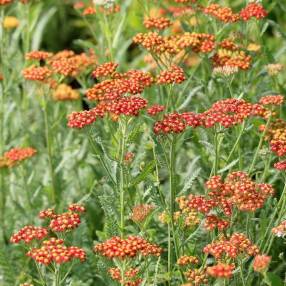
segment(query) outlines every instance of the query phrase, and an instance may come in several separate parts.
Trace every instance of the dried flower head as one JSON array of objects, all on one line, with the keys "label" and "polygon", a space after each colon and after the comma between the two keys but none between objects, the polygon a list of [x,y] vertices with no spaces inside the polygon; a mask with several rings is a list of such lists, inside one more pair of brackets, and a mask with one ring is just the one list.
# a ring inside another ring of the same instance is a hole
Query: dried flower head
[{"label": "dried flower head", "polygon": [[139,223],[143,222],[154,209],[155,207],[152,205],[145,204],[141,204],[133,207],[132,211],[131,218],[134,222]]}]

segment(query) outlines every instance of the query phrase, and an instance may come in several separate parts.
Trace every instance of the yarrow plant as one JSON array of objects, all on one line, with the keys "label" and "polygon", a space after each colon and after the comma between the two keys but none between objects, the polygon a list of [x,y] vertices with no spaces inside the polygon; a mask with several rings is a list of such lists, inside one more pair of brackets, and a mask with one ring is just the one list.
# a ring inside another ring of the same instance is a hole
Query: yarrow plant
[{"label": "yarrow plant", "polygon": [[228,285],[239,286],[258,285],[279,286],[284,284],[286,259],[284,254],[286,231],[286,139],[284,54],[285,40],[282,11],[286,9],[282,1],[214,1],[192,0],[139,1],[116,0],[72,1],[0,0],[0,247],[0,284],[30,286],[99,285],[141,286],[146,285],[171,286]]}]

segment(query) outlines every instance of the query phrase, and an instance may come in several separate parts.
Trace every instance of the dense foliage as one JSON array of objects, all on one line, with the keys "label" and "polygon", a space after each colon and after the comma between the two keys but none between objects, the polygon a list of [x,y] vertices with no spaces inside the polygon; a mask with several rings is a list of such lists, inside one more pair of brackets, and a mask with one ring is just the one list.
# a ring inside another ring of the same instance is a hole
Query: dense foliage
[{"label": "dense foliage", "polygon": [[60,1],[56,0],[0,0],[0,285],[44,286],[75,285],[85,286],[122,285],[128,286],[167,285],[197,286],[202,285],[262,285],[277,286],[286,285],[286,255],[285,248],[286,226],[286,121],[285,102],[286,24],[285,20],[286,2],[280,1],[133,0]]}]

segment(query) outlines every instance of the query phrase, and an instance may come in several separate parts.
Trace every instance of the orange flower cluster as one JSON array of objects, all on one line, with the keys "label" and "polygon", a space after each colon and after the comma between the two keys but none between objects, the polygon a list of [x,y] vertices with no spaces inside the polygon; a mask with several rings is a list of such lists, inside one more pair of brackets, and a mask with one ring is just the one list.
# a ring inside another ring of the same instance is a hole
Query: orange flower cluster
[{"label": "orange flower cluster", "polygon": [[188,206],[188,201],[186,197],[185,196],[181,196],[176,199],[177,204],[178,203],[180,211],[178,211],[175,213],[176,217],[176,220],[180,219],[182,220],[185,227],[192,227],[199,224],[200,222],[200,220],[198,212],[190,209]]},{"label": "orange flower cluster", "polygon": [[6,5],[11,3],[14,1],[12,0],[0,0],[0,7],[2,5]]},{"label": "orange flower cluster", "polygon": [[162,17],[158,18],[151,17],[144,19],[144,26],[148,29],[154,29],[163,30],[171,26],[171,22],[168,18]]},{"label": "orange flower cluster", "polygon": [[141,204],[133,207],[132,211],[131,218],[134,222],[139,223],[143,222],[154,209],[155,208],[153,205],[145,204]]},{"label": "orange flower cluster", "polygon": [[270,196],[274,194],[274,189],[270,184],[266,184],[262,183],[258,184],[252,181],[248,174],[240,171],[236,171],[238,172],[233,172],[227,175],[227,176],[223,183],[221,176],[217,176],[213,177],[205,184],[210,191],[208,195],[214,199],[217,203],[222,202],[226,200],[230,205],[235,205],[239,210],[244,211],[254,211],[260,208],[264,205],[266,199]]},{"label": "orange flower cluster", "polygon": [[96,69],[92,72],[92,76],[95,78],[107,77],[110,76],[112,77],[118,67],[118,64],[113,62],[108,62],[106,63],[105,63],[96,67]]},{"label": "orange flower cluster", "polygon": [[138,278],[139,269],[137,268],[131,268],[125,271],[124,276],[125,277],[122,277],[121,272],[119,268],[110,268],[108,271],[112,278],[114,280],[118,281],[121,285],[128,286],[138,286],[141,284],[142,280],[141,278]]},{"label": "orange flower cluster", "polygon": [[207,274],[205,270],[206,269],[189,269],[188,271],[184,273],[186,277],[189,282],[189,283],[185,285],[190,286],[195,286],[204,285],[204,284],[208,285],[208,281]]},{"label": "orange flower cluster", "polygon": [[5,152],[3,157],[0,157],[0,168],[3,167],[12,167],[24,160],[25,160],[35,155],[37,152],[34,148],[28,147],[24,148],[20,148],[16,147],[18,148],[13,148],[10,150],[6,152]]},{"label": "orange flower cluster", "polygon": [[117,99],[125,94],[129,93],[134,95],[142,93],[145,88],[151,86],[153,82],[152,76],[148,73],[143,72],[138,70],[132,70],[122,74],[116,74],[116,78],[103,81],[95,85],[87,91],[87,98],[90,100],[98,100],[100,101],[113,100]]},{"label": "orange flower cluster", "polygon": [[278,106],[283,104],[284,100],[284,96],[282,95],[270,95],[262,97],[259,101],[260,104],[264,105],[268,106],[266,105]]},{"label": "orange flower cluster", "polygon": [[108,5],[101,5],[98,7],[97,7],[94,5],[90,5],[90,3],[89,2],[88,7],[84,2],[80,1],[78,2],[76,2],[73,7],[77,10],[81,10],[81,14],[84,16],[94,15],[98,13],[104,13],[105,15],[109,15],[114,14],[120,12],[121,9],[120,6],[114,3],[108,3]]},{"label": "orange flower cluster", "polygon": [[51,83],[52,78],[51,77],[52,75],[57,74],[64,76],[70,76],[75,77],[86,70],[86,69],[91,68],[95,65],[96,59],[93,51],[91,49],[88,54],[86,53],[76,54],[72,51],[66,50],[54,54],[43,51],[36,51],[30,52],[26,54],[26,59],[31,60],[36,60],[40,62],[44,61],[44,65],[38,66],[33,65],[23,70],[22,73],[25,79],[30,80],[36,81],[40,81],[44,83]]},{"label": "orange flower cluster", "polygon": [[237,21],[240,19],[239,14],[234,13],[231,8],[227,7],[223,7],[218,4],[213,3],[206,7],[202,9],[203,13],[210,15],[225,23],[232,23]]},{"label": "orange flower cluster", "polygon": [[48,240],[45,240],[40,248],[33,248],[26,254],[40,264],[48,265],[53,262],[59,264],[66,263],[74,259],[79,259],[82,263],[86,258],[86,254],[84,250],[80,248],[74,246],[68,247],[64,245],[64,241],[61,239],[52,238]]},{"label": "orange flower cluster", "polygon": [[130,236],[125,239],[116,236],[102,243],[97,244],[94,248],[94,251],[99,253],[104,256],[110,259],[117,258],[123,259],[126,258],[132,258],[140,254],[144,256],[159,256],[163,250],[159,246],[150,243],[143,238],[138,236]]},{"label": "orange flower cluster", "polygon": [[194,256],[189,256],[183,255],[185,256],[181,256],[177,261],[177,264],[180,266],[185,266],[189,264],[198,264],[199,262],[198,258]]},{"label": "orange flower cluster", "polygon": [[207,267],[207,273],[211,276],[217,278],[227,278],[227,279],[231,278],[232,275],[235,268],[235,266],[234,264],[230,264],[218,263],[219,264],[209,267]]},{"label": "orange flower cluster", "polygon": [[181,67],[174,65],[167,70],[162,71],[160,74],[157,79],[157,83],[160,84],[179,84],[183,82],[186,78],[184,74],[184,70]]},{"label": "orange flower cluster", "polygon": [[253,267],[254,271],[259,272],[265,272],[267,269],[271,261],[271,257],[266,255],[256,255],[253,262]]},{"label": "orange flower cluster", "polygon": [[29,52],[25,55],[25,59],[28,60],[32,60],[43,61],[48,59],[52,57],[53,55],[54,54],[49,52],[43,51],[31,51],[33,52]]},{"label": "orange flower cluster", "polygon": [[27,244],[29,243],[33,240],[41,240],[47,236],[48,235],[48,231],[46,228],[42,227],[38,227],[30,225],[28,225],[19,230],[15,235],[14,233],[10,239],[11,244],[12,243],[18,243],[21,241],[25,241],[23,242]]},{"label": "orange flower cluster", "polygon": [[237,45],[230,40],[227,39],[219,43],[217,52],[216,52],[212,58],[214,66],[217,67],[222,67],[227,66],[232,67],[236,67],[242,70],[248,70],[251,64],[251,57],[244,52],[246,51],[241,50]]},{"label": "orange flower cluster", "polygon": [[205,223],[204,225],[207,230],[211,231],[215,229],[219,229],[217,230],[221,231],[229,227],[230,223],[228,220],[222,219],[218,217],[215,215],[207,215],[206,218]]},{"label": "orange flower cluster", "polygon": [[278,237],[282,237],[286,236],[286,219],[284,222],[283,220],[280,224],[280,225],[277,226],[272,229],[272,233]]},{"label": "orange flower cluster", "polygon": [[241,10],[240,14],[240,18],[244,21],[248,21],[249,19],[253,17],[257,19],[261,19],[266,17],[268,13],[267,12],[260,3],[250,2],[245,8]]},{"label": "orange flower cluster", "polygon": [[218,260],[225,259],[234,259],[238,257],[238,256],[242,254],[252,256],[258,255],[259,251],[258,247],[251,242],[244,234],[240,233],[233,233],[229,239],[222,237],[218,240],[211,243],[207,245],[203,248],[204,253],[209,254],[213,256]]},{"label": "orange flower cluster", "polygon": [[63,84],[59,84],[53,93],[53,99],[57,101],[63,101],[76,100],[80,99],[80,95],[78,91],[73,89],[69,85]]}]

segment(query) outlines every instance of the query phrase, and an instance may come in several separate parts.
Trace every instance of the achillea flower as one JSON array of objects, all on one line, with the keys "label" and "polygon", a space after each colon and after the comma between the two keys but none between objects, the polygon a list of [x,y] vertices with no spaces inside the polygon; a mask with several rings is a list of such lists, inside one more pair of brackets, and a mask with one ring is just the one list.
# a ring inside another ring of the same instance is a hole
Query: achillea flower
[{"label": "achillea flower", "polygon": [[278,64],[268,64],[266,67],[267,71],[270,76],[275,76],[279,74],[284,68],[285,67],[281,64],[277,63]]},{"label": "achillea flower", "polygon": [[50,208],[42,211],[41,210],[38,216],[41,219],[47,219],[47,218],[51,219],[56,218],[57,215],[56,214],[54,210],[55,209]]},{"label": "achillea flower", "polygon": [[130,268],[124,272],[124,277],[121,276],[121,270],[118,268],[110,268],[108,271],[113,280],[115,280],[125,286],[138,286],[141,284],[142,280],[141,278],[138,278],[139,270],[138,268]]},{"label": "achillea flower", "polygon": [[217,204],[215,200],[211,199],[207,199],[203,196],[201,196],[189,195],[187,204],[189,209],[197,211],[201,213],[206,214],[210,212],[210,210],[216,206],[217,206]]},{"label": "achillea flower", "polygon": [[67,213],[63,213],[55,216],[55,217],[51,219],[49,227],[50,227],[52,231],[57,232],[63,232],[72,230],[78,227],[81,222],[80,217],[78,213],[68,212]]},{"label": "achillea flower", "polygon": [[147,113],[151,116],[156,116],[157,114],[162,112],[163,110],[164,112],[165,106],[156,104],[152,106],[151,106],[147,109]]},{"label": "achillea flower", "polygon": [[173,65],[173,66],[169,67],[171,68],[167,70],[161,72],[157,79],[157,83],[162,84],[181,84],[186,78],[183,70],[181,67]]},{"label": "achillea flower", "polygon": [[156,122],[154,126],[154,131],[156,134],[160,134],[160,133],[164,134],[173,133],[179,133],[183,132],[186,128],[187,126],[185,121],[180,114],[176,113],[172,113],[164,116],[163,120],[159,121]]},{"label": "achillea flower", "polygon": [[23,70],[22,73],[24,77],[26,80],[37,81],[46,82],[48,78],[52,75],[52,71],[47,67],[38,67],[32,66]]},{"label": "achillea flower", "polygon": [[194,256],[190,256],[184,255],[185,256],[181,256],[177,261],[177,264],[180,266],[185,266],[189,264],[198,264],[199,262],[198,258]]},{"label": "achillea flower", "polygon": [[268,13],[267,12],[260,3],[250,2],[245,8],[241,10],[240,14],[240,18],[244,21],[248,21],[250,18],[254,17],[257,19],[261,19],[266,17]]},{"label": "achillea flower", "polygon": [[25,55],[25,59],[28,60],[39,60],[37,61],[45,60],[51,57],[53,54],[49,52],[43,51],[34,51],[30,52]]},{"label": "achillea flower", "polygon": [[234,268],[235,270],[235,265],[233,264],[229,264],[217,263],[219,264],[209,267],[207,267],[207,273],[211,276],[217,278],[223,278],[230,279],[233,274]]},{"label": "achillea flower", "polygon": [[72,112],[68,117],[68,127],[72,128],[76,128],[80,129],[92,124],[93,123],[96,121],[96,114],[92,108],[91,110],[78,112]]},{"label": "achillea flower", "polygon": [[15,235],[14,233],[10,239],[10,242],[16,244],[22,241],[26,244],[30,243],[33,240],[41,240],[47,236],[48,235],[48,231],[46,228],[42,227],[38,227],[30,225],[28,225],[19,230]]},{"label": "achillea flower", "polygon": [[286,169],[286,160],[282,161],[281,161],[274,164],[274,168],[278,169],[276,170],[285,171]]},{"label": "achillea flower", "polygon": [[102,243],[97,244],[94,248],[94,251],[99,253],[104,256],[110,259],[117,258],[123,259],[128,257],[132,258],[140,254],[144,256],[159,256],[163,250],[159,246],[150,243],[143,238],[138,236],[130,236],[125,239],[116,236]]},{"label": "achillea flower", "polygon": [[163,30],[171,26],[171,21],[167,18],[163,17],[157,18],[149,17],[151,18],[146,18],[144,21],[144,26],[148,29],[154,29]]},{"label": "achillea flower", "polygon": [[53,99],[57,101],[65,101],[76,100],[80,99],[80,95],[78,91],[73,89],[72,88],[71,86],[64,84],[59,84],[56,89],[53,93]]},{"label": "achillea flower", "polygon": [[270,143],[271,150],[275,153],[280,157],[285,155],[286,153],[286,141],[282,140],[272,140]]},{"label": "achillea flower", "polygon": [[132,211],[131,218],[134,222],[139,223],[144,222],[144,221],[148,216],[154,209],[155,207],[152,205],[145,204],[141,204],[133,207]]},{"label": "achillea flower", "polygon": [[212,231],[210,230],[219,229],[217,230],[221,231],[229,227],[230,224],[231,223],[227,220],[222,219],[215,215],[207,215],[204,226],[207,230]]},{"label": "achillea flower", "polygon": [[96,14],[96,10],[95,7],[89,6],[87,7],[86,7],[82,13],[83,16],[94,15]]},{"label": "achillea flower", "polygon": [[187,279],[190,283],[185,285],[192,286],[196,286],[208,284],[208,280],[207,275],[205,269],[189,269],[188,271],[184,273]]},{"label": "achillea flower", "polygon": [[262,272],[261,273],[266,271],[271,261],[271,257],[266,255],[256,255],[253,262],[253,267],[254,271],[258,272]]},{"label": "achillea flower", "polygon": [[68,210],[72,212],[80,213],[84,213],[86,210],[84,206],[76,203],[72,204],[71,203],[68,207]]},{"label": "achillea flower", "polygon": [[3,27],[6,29],[13,29],[18,27],[20,23],[18,19],[16,17],[10,16],[6,16],[4,19],[3,23]]},{"label": "achillea flower", "polygon": [[74,246],[68,247],[64,245],[64,241],[60,239],[52,238],[52,239],[44,241],[40,248],[32,248],[26,255],[30,257],[39,263],[47,266],[53,262],[59,264],[66,263],[74,259],[79,259],[83,263],[86,259],[86,254],[84,250],[80,248]]},{"label": "achillea flower", "polygon": [[284,221],[283,221],[279,224],[281,225],[275,226],[277,227],[272,228],[272,232],[275,236],[279,237],[283,237],[286,236],[286,220]]},{"label": "achillea flower", "polygon": [[11,3],[15,0],[0,0],[0,7],[2,5],[6,5]]},{"label": "achillea flower", "polygon": [[109,112],[116,115],[137,116],[139,115],[140,110],[144,109],[147,105],[147,100],[141,97],[137,96],[132,96],[128,97],[123,97],[109,104],[107,110]]},{"label": "achillea flower", "polygon": [[284,101],[284,96],[282,95],[270,95],[262,97],[259,101],[260,104],[265,105],[282,105]]},{"label": "achillea flower", "polygon": [[97,67],[92,73],[92,75],[94,78],[98,78],[112,76],[115,72],[119,64],[111,62],[108,62],[98,66]]},{"label": "achillea flower", "polygon": [[176,42],[177,42],[177,45],[181,50],[191,48],[194,52],[198,53],[200,52],[204,53],[208,53],[212,51],[214,49],[215,45],[215,37],[214,35],[201,33],[201,34],[197,33],[193,33],[185,32],[184,34],[180,35]]},{"label": "achillea flower", "polygon": [[230,7],[223,7],[218,4],[210,4],[210,5],[202,9],[203,13],[208,14],[212,16],[225,23],[231,23],[235,22],[239,20],[239,15],[234,13],[233,12]]},{"label": "achillea flower", "polygon": [[8,167],[11,167],[22,161],[27,159],[35,155],[37,152],[34,148],[28,147],[24,148],[13,148],[10,150],[4,153],[4,159],[8,160],[6,162]]},{"label": "achillea flower", "polygon": [[18,286],[35,286],[33,284],[26,282],[24,283],[22,283]]}]

